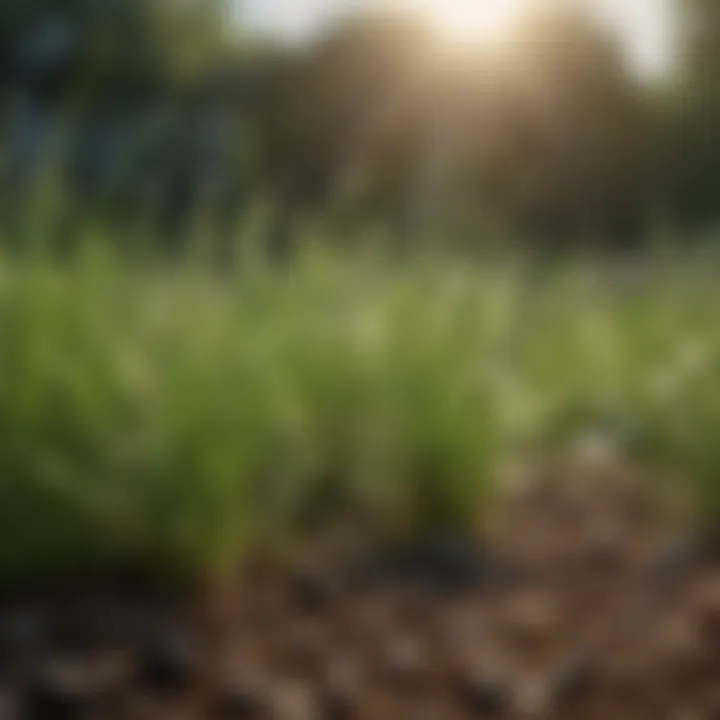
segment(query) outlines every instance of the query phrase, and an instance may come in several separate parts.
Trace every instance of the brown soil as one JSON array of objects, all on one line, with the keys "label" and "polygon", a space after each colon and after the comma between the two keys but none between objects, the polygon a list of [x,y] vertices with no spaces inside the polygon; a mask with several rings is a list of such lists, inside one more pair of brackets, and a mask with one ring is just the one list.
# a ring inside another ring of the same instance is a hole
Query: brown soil
[{"label": "brown soil", "polygon": [[674,532],[633,484],[601,478],[569,488],[540,486],[526,490],[508,506],[503,529],[482,553],[450,537],[401,553],[317,553],[291,570],[249,569],[236,589],[215,593],[203,601],[94,591],[7,605],[0,615],[0,720],[128,719],[261,718],[296,720],[520,718],[714,720],[720,717],[720,570],[685,534]]}]

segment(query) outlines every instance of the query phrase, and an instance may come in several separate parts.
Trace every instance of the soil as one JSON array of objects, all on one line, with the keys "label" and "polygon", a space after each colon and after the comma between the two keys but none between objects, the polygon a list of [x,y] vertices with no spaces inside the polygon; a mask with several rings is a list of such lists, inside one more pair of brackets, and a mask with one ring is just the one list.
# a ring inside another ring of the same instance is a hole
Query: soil
[{"label": "soil", "polygon": [[720,569],[688,532],[674,528],[637,484],[627,479],[586,473],[582,483],[552,484],[539,482],[517,494],[504,511],[502,525],[482,549],[452,537],[438,538],[397,553],[368,546],[351,554],[328,542],[285,570],[259,564],[247,568],[235,587],[198,596],[170,597],[116,590],[68,591],[5,604],[0,613],[0,720],[114,720],[267,718],[271,720],[443,720],[487,718],[594,720],[717,720],[720,716]]}]

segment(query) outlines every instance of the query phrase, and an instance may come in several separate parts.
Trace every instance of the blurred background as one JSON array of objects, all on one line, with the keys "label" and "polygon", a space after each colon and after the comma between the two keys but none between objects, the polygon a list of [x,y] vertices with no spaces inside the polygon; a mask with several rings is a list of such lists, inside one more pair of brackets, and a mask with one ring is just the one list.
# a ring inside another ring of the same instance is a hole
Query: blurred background
[{"label": "blurred background", "polygon": [[279,720],[328,719],[611,718],[720,719],[720,322],[720,0],[0,0],[0,720],[275,718]]},{"label": "blurred background", "polygon": [[275,253],[290,251],[298,224],[312,217],[332,225],[337,243],[372,230],[400,249],[432,236],[469,249],[511,234],[550,250],[587,241],[606,247],[634,248],[646,241],[649,228],[670,227],[688,241],[717,224],[720,205],[716,200],[720,169],[720,87],[716,73],[720,34],[720,6],[710,0],[335,0],[3,0],[0,4],[0,214],[5,236],[20,246],[40,217],[61,248],[89,223],[110,232],[142,227],[168,249],[182,247],[193,219],[202,216],[206,234],[227,245],[237,222],[253,207],[272,207],[269,241]]}]

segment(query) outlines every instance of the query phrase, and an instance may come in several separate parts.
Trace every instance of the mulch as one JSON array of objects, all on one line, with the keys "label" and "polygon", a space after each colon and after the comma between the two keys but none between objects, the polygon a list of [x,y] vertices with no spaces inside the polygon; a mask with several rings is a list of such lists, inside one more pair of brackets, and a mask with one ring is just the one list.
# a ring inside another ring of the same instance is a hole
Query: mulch
[{"label": "mulch", "polygon": [[5,603],[0,612],[0,720],[112,720],[268,718],[274,720],[448,720],[478,718],[597,720],[717,720],[720,716],[720,566],[691,531],[672,521],[631,474],[614,471],[572,477],[572,482],[536,482],[518,491],[503,509],[501,522],[482,547],[448,536],[392,551],[367,542],[346,553],[337,541],[321,544],[287,566],[249,564],[231,587],[198,593],[162,594],[125,589],[69,589]]}]

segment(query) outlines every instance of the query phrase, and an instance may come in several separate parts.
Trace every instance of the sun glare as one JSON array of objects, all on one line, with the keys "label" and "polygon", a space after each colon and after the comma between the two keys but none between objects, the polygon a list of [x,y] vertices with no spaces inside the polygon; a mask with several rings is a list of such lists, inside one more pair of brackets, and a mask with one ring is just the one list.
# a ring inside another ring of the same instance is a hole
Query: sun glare
[{"label": "sun glare", "polygon": [[533,0],[408,0],[410,5],[424,16],[447,40],[458,43],[491,42],[503,39],[525,12],[529,10]]}]

